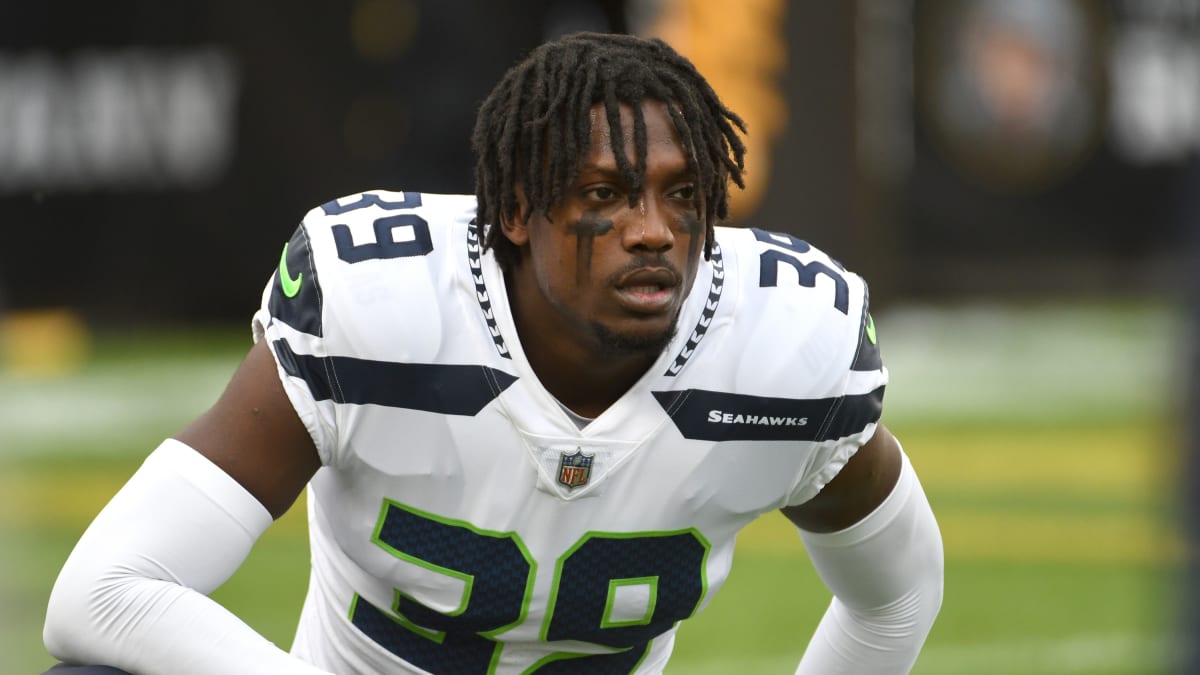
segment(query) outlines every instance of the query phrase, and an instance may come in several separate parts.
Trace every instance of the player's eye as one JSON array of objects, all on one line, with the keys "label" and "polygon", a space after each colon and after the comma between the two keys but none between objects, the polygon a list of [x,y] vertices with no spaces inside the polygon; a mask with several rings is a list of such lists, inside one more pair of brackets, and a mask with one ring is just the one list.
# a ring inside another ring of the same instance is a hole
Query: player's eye
[{"label": "player's eye", "polygon": [[589,199],[595,201],[607,202],[615,198],[617,193],[611,188],[607,186],[595,186],[584,191],[584,196]]},{"label": "player's eye", "polygon": [[675,190],[672,194],[674,198],[689,202],[694,202],[696,198],[696,190],[694,185],[689,184]]}]

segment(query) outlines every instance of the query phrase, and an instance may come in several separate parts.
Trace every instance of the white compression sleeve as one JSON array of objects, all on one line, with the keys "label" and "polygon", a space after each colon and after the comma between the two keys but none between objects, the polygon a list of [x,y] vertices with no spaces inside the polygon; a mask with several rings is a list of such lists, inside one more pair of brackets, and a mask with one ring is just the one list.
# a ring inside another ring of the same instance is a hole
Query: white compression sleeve
[{"label": "white compression sleeve", "polygon": [[899,481],[885,501],[863,520],[844,530],[826,534],[799,532],[818,573],[835,596],[806,651],[795,675],[829,675],[845,673],[857,675],[909,673],[940,608],[943,588],[943,548],[939,529],[927,499],[907,456],[903,456]]},{"label": "white compression sleeve", "polygon": [[51,593],[44,632],[45,645],[52,655],[67,662],[115,666],[139,674],[207,675],[235,673],[260,675],[329,675],[283,651],[205,595],[226,581],[246,558],[254,542],[271,523],[270,514],[249,492],[213,463],[182,442],[168,439],[156,449],[89,526],[66,562]]}]

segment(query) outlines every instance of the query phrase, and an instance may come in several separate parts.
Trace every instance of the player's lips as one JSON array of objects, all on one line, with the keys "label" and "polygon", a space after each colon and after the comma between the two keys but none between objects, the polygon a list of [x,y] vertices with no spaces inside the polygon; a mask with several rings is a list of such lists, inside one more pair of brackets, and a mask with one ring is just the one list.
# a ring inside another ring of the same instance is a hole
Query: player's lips
[{"label": "player's lips", "polygon": [[619,279],[616,285],[617,294],[621,304],[631,311],[649,314],[660,313],[668,309],[673,305],[678,293],[679,283],[678,277],[671,269],[660,267],[653,268],[641,268],[626,274]]}]

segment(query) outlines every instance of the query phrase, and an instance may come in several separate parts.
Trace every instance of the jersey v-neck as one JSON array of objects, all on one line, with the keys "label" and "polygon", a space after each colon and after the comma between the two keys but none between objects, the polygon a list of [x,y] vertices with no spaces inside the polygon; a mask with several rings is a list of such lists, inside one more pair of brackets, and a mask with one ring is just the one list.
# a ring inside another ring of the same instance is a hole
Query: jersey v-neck
[{"label": "jersey v-neck", "polygon": [[521,428],[540,435],[601,437],[631,441],[644,439],[667,419],[651,393],[655,383],[677,371],[669,372],[683,353],[690,354],[689,347],[700,319],[712,312],[707,311],[713,278],[712,264],[701,262],[691,290],[683,303],[675,336],[643,376],[610,406],[580,427],[579,421],[588,419],[567,410],[543,385],[529,363],[519,339],[508,298],[504,276],[492,254],[481,256],[482,284],[489,299],[492,317],[519,379],[500,399]]}]

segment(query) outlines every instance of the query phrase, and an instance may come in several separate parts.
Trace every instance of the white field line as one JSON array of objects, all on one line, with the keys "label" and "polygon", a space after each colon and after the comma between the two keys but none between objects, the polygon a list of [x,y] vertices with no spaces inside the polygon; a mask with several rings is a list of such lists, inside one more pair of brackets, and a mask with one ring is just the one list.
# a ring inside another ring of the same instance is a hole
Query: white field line
[{"label": "white field line", "polygon": [[1000,419],[1049,421],[1081,415],[1111,414],[1134,415],[1163,411],[1185,389],[1178,366],[1190,343],[1181,316],[1167,308],[1110,309],[1062,304],[1026,308],[969,304],[954,308],[904,307],[875,316],[883,360],[892,375],[883,411],[886,418],[942,421],[987,416]]},{"label": "white field line", "polygon": [[[183,360],[156,360],[128,366],[107,366],[74,376],[42,379],[0,374],[0,458],[37,452],[52,444],[69,450],[76,443],[96,446],[98,441],[122,441],[139,430],[154,429],[170,434],[212,405],[237,366],[237,358],[206,357]],[[116,451],[125,451],[117,442],[111,446]],[[144,447],[133,452],[145,452]]]},{"label": "white field line", "polygon": [[[912,673],[916,675],[1101,675],[1116,672],[1165,675],[1175,671],[1181,660],[1178,649],[1165,637],[1118,633],[1114,634],[1082,634],[1059,639],[928,644],[922,653]],[[667,675],[782,675],[793,672],[799,659],[775,654],[752,658],[712,659],[703,664],[674,661],[666,670]]]},{"label": "white field line", "polygon": [[1049,639],[951,644],[931,644],[923,653],[914,672],[921,675],[963,674],[982,675],[1020,673],[1024,675],[1089,675],[1115,672],[1166,673],[1180,661],[1176,645],[1166,637],[1116,633],[1112,634],[1082,634],[1060,639]]}]

